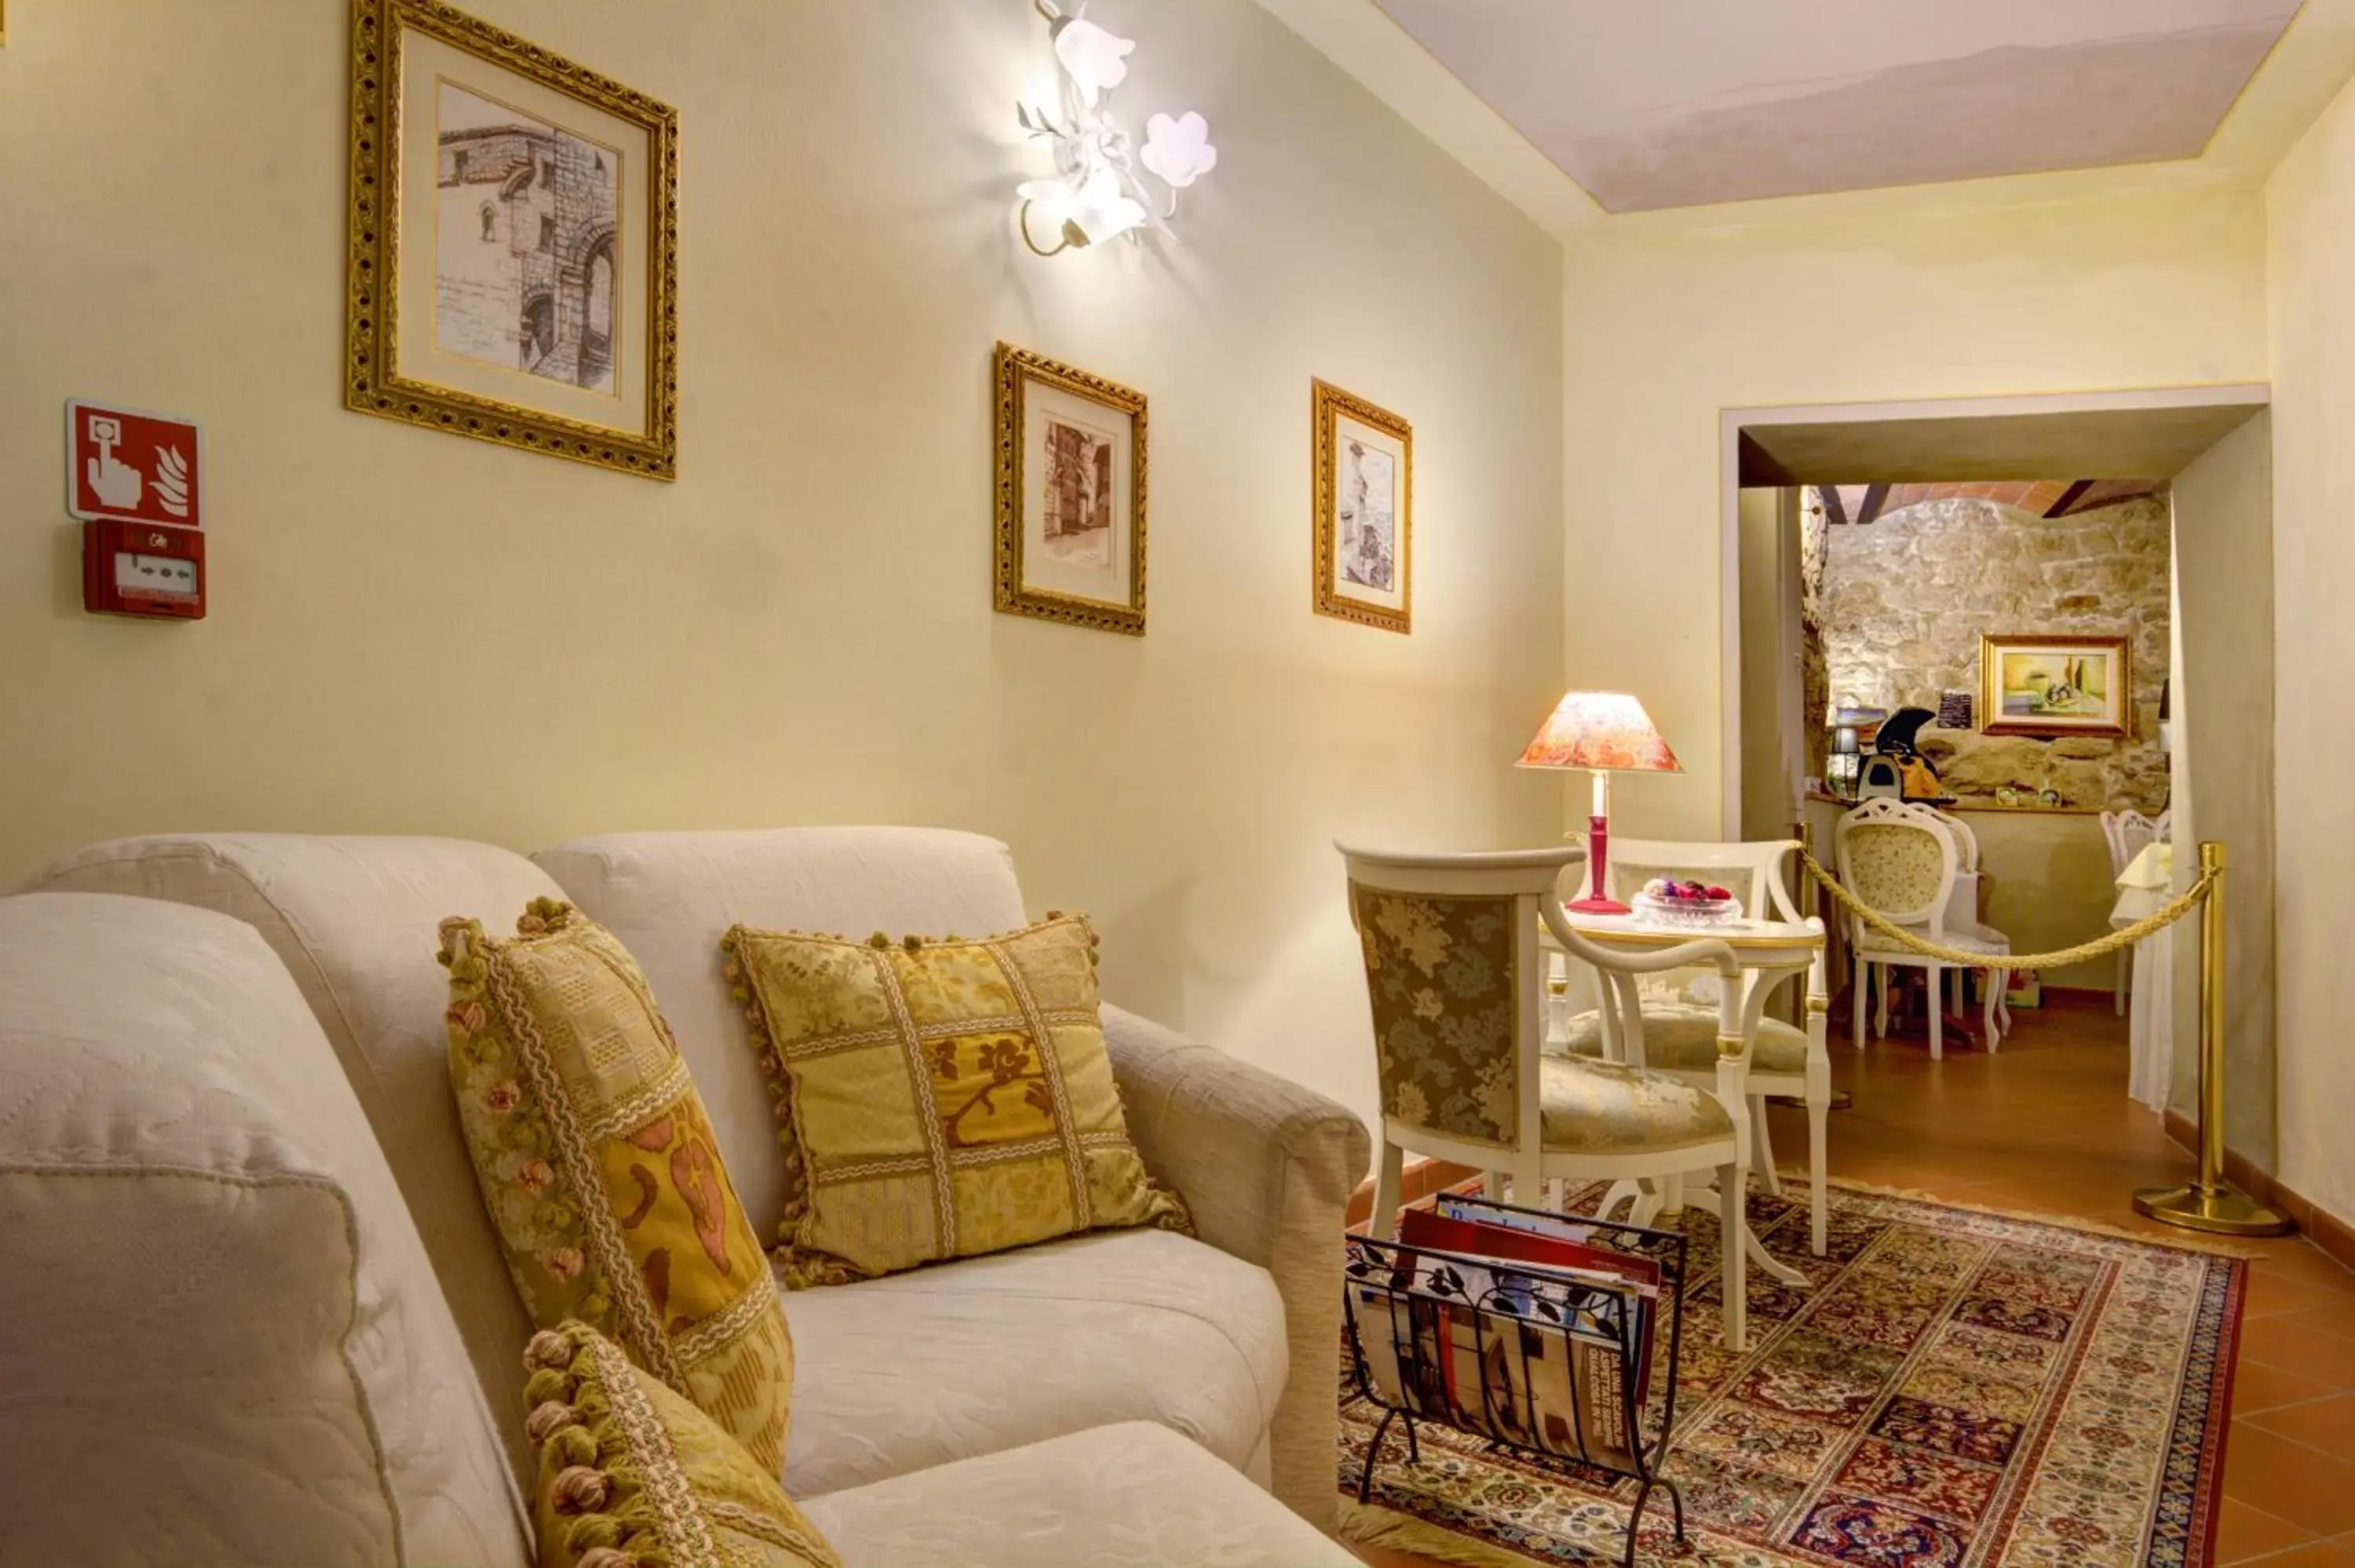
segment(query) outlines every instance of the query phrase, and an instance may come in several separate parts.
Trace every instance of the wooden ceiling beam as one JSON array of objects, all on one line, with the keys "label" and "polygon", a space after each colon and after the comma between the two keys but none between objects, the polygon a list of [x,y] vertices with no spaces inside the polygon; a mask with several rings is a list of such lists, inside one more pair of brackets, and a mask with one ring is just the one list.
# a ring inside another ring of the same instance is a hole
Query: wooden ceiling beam
[{"label": "wooden ceiling beam", "polygon": [[2072,507],[2091,489],[2095,481],[2089,479],[2080,479],[2070,483],[2059,498],[2041,515],[2048,520],[2060,518],[2067,514]]},{"label": "wooden ceiling beam", "polygon": [[1838,487],[1833,485],[1817,486],[1817,493],[1822,503],[1828,523],[1836,525],[1846,524],[1849,521]]},{"label": "wooden ceiling beam", "polygon": [[1860,525],[1870,524],[1880,514],[1892,487],[1887,483],[1874,483],[1867,486],[1855,521]]}]

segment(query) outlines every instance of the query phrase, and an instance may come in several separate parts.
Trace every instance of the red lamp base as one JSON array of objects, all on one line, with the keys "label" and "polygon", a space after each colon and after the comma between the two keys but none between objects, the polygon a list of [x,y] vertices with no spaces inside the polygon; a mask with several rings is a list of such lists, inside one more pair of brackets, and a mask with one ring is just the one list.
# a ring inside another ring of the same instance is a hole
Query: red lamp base
[{"label": "red lamp base", "polygon": [[1573,913],[1606,916],[1619,916],[1632,913],[1629,905],[1608,896],[1605,892],[1609,838],[1607,818],[1599,812],[1591,816],[1588,848],[1591,875],[1589,895],[1566,906]]}]

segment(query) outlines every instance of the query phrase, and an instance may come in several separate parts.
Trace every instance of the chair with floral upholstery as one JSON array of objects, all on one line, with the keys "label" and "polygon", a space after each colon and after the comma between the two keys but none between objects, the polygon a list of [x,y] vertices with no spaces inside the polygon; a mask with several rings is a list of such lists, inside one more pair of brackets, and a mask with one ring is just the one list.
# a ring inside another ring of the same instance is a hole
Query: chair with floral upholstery
[{"label": "chair with floral upholstery", "polygon": [[[1509,1178],[1516,1202],[1540,1203],[1549,1181],[1632,1181],[1713,1172],[1724,1236],[1740,1235],[1744,1150],[1734,1119],[1746,1103],[1747,1054],[1738,1016],[1735,958],[1722,943],[1700,939],[1639,957],[1608,951],[1586,940],[1563,919],[1559,883],[1585,861],[1580,847],[1449,855],[1395,854],[1337,845],[1347,861],[1352,918],[1360,938],[1369,992],[1382,1112],[1372,1234],[1389,1236],[1400,1202],[1407,1151],[1488,1171],[1492,1195]],[[1546,969],[1539,937],[1541,921],[1563,948],[1607,977],[1623,1027],[1640,1033],[1639,975],[1705,963],[1727,980],[1721,990],[1719,1082],[1714,1093],[1669,1074],[1542,1050]],[[1745,1246],[1723,1246],[1726,1344],[1744,1345]]]},{"label": "chair with floral upholstery", "polygon": [[[1985,1022],[1987,1048],[1995,1051],[2001,1036],[1997,1015],[2008,980],[2010,943],[2002,933],[1975,923],[1967,931],[1948,925],[1945,915],[1960,863],[1961,848],[1936,812],[1923,806],[1877,799],[1842,816],[1835,834],[1836,859],[1841,882],[1856,898],[1895,925],[1916,929],[1931,942],[1986,956],[1986,971]],[[1875,971],[1901,967],[1923,969],[1927,974],[1928,1039],[1933,1060],[1943,1059],[1942,975],[1951,965],[1896,943],[1850,915],[1849,936],[1853,967],[1852,1041],[1859,1049],[1863,1046],[1867,987]],[[1884,974],[1876,1027],[1886,1034],[1887,980]]]},{"label": "chair with floral upholstery", "polygon": [[[1809,1130],[1811,1247],[1817,1257],[1828,1253],[1828,1127],[1832,1088],[1827,1040],[1828,992],[1821,946],[1807,967],[1761,977],[1757,983],[1773,991],[1795,981],[1800,1000],[1793,1004],[1805,1027],[1764,1016],[1764,1003],[1743,1014],[1752,1040],[1747,1086],[1753,1135],[1747,1162],[1769,1194],[1781,1194],[1765,1109],[1767,1097],[1796,1098],[1806,1108]],[[1610,845],[1610,894],[1625,901],[1656,875],[1721,884],[1741,899],[1745,916],[1822,929],[1820,917],[1802,915],[1786,885],[1799,841],[1684,842],[1614,839]],[[1666,994],[1645,1001],[1642,1039],[1631,1041],[1604,1007],[1564,1017],[1558,1043],[1576,1054],[1668,1071],[1702,1086],[1714,1086],[1718,1023],[1713,977],[1703,975],[1694,984],[1668,983]]]}]

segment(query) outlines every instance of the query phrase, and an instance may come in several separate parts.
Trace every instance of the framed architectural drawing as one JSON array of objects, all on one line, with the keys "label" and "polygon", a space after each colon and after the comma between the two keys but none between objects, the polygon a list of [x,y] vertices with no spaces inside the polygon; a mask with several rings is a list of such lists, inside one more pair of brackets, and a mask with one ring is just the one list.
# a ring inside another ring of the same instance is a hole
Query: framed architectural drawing
[{"label": "framed architectural drawing", "polygon": [[1412,429],[1407,420],[1319,379],[1313,383],[1314,603],[1316,612],[1402,633],[1412,631]]},{"label": "framed architectural drawing", "polygon": [[995,355],[996,545],[994,601],[996,610],[1139,636],[1146,630],[1147,500],[1147,405],[1143,393],[1001,342]]},{"label": "framed architectural drawing", "polygon": [[1982,634],[1979,714],[1983,734],[2030,736],[2129,737],[2134,724],[2130,641],[2125,636],[2036,636]]},{"label": "framed architectural drawing", "polygon": [[676,477],[677,114],[670,107],[435,0],[353,0],[346,402],[353,409],[661,479]]}]

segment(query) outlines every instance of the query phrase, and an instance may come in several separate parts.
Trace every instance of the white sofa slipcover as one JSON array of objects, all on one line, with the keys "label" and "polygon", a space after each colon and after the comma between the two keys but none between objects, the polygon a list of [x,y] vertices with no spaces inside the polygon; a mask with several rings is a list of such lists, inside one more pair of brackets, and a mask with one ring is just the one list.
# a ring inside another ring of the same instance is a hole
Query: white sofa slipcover
[{"label": "white sofa slipcover", "polygon": [[406,1204],[303,996],[253,928],[226,916],[142,898],[49,894],[0,900],[0,1562],[61,1564],[227,1563],[375,1568],[385,1563],[521,1563],[530,1534],[527,1512],[506,1466],[500,1431],[519,1425],[513,1410],[488,1411]]},{"label": "white sofa slipcover", "polygon": [[[304,1568],[528,1567],[528,1515],[493,1426],[520,1426],[520,1407],[490,1413],[403,1200],[336,1056],[286,969],[251,927],[218,914],[151,899],[58,893],[0,899],[0,1458],[10,1501],[0,1512],[0,1563],[232,1563]],[[809,1500],[807,1508],[850,1568],[1153,1563],[1172,1568],[1351,1568],[1357,1560],[1167,1426],[1130,1425],[1086,1430]]]},{"label": "white sofa slipcover", "polygon": [[[441,838],[333,837],[261,833],[162,836],[100,842],[59,860],[35,875],[22,890],[130,894],[221,911],[256,928],[296,982],[326,1035],[400,1188],[467,1346],[486,1404],[503,1416],[520,1398],[525,1376],[517,1352],[531,1330],[478,1191],[451,1091],[445,1032],[448,979],[435,959],[439,920],[452,915],[478,916],[492,929],[507,929],[530,899],[562,892],[523,857],[490,845]],[[521,1474],[534,1462],[519,1426],[502,1418],[498,1427]]]}]

